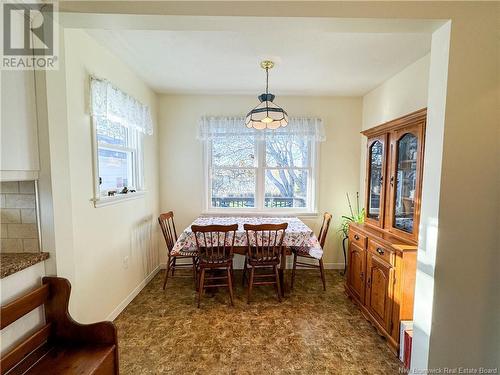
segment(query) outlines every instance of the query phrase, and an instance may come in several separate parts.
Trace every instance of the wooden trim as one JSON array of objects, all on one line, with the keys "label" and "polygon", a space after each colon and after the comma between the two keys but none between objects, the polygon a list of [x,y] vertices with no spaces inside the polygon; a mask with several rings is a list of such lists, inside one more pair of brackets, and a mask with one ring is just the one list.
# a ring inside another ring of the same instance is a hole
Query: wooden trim
[{"label": "wooden trim", "polygon": [[1,307],[0,314],[0,325],[1,329],[5,328],[15,321],[36,308],[42,305],[47,301],[49,294],[49,285],[44,285],[35,289],[27,294],[20,297],[4,306]]},{"label": "wooden trim", "polygon": [[[384,224],[385,206],[387,185],[388,165],[388,138],[387,134],[380,134],[380,135],[369,138],[367,144],[365,184],[365,222],[379,228],[383,228]],[[382,184],[380,193],[379,212],[379,221],[368,217],[369,210],[370,192],[371,157],[370,148],[378,140],[383,146],[382,169]]]},{"label": "wooden trim", "polygon": [[400,315],[399,320],[413,320],[414,302],[414,295],[416,279],[417,257],[417,253],[410,253],[412,254],[407,254],[401,259],[401,263],[399,280],[401,291]]},{"label": "wooden trim", "polygon": [[[371,315],[376,319],[386,332],[388,332],[390,328],[390,324],[393,310],[394,288],[394,267],[383,259],[371,251],[368,251],[366,255],[366,273],[367,283],[365,293],[365,299],[364,306],[369,310]],[[373,281],[374,271],[377,267],[381,271],[387,279],[387,292],[384,301],[384,316],[380,316],[372,307],[373,289],[371,285]]]},{"label": "wooden trim", "polygon": [[372,314],[371,312],[365,305],[357,304],[358,308],[360,309],[362,313],[377,331],[380,334],[386,338],[386,343],[388,347],[394,355],[398,356],[399,352],[399,341],[394,340],[394,338],[387,331]]},{"label": "wooden trim", "polygon": [[[425,120],[409,125],[391,133],[390,145],[391,149],[391,154],[389,158],[392,164],[388,167],[390,178],[394,178],[394,184],[391,188],[389,184],[389,192],[388,196],[389,202],[384,228],[402,238],[417,241],[420,217],[421,195],[424,158],[425,128]],[[413,222],[413,232],[409,233],[405,231],[400,230],[393,226],[394,222],[394,216],[395,208],[394,204],[395,200],[396,184],[396,172],[398,160],[397,142],[406,134],[412,134],[417,138],[418,142],[416,177],[417,184],[415,190],[415,196]]]},{"label": "wooden trim", "polygon": [[50,334],[51,327],[52,327],[50,322],[41,328],[12,349],[9,352],[2,356],[0,364],[1,374],[3,374],[7,372],[16,365],[24,359],[27,355],[31,353],[39,347],[46,342]]},{"label": "wooden trim", "polygon": [[421,121],[425,121],[427,114],[427,108],[424,108],[398,118],[360,132],[364,135],[368,137],[372,137],[386,133],[390,131],[398,130],[400,128],[405,127],[413,123],[416,123]]},{"label": "wooden trim", "polygon": [[[361,133],[368,137],[367,148],[365,183],[365,221],[366,225],[375,229],[380,228],[400,238],[416,242],[418,239],[418,232],[420,217],[422,182],[424,160],[425,136],[427,109],[424,108],[409,114],[364,131]],[[394,227],[393,228],[395,207],[394,207],[396,187],[397,149],[398,140],[406,133],[410,133],[417,137],[418,141],[416,175],[416,182],[413,205],[414,210],[413,219],[413,232],[409,233]],[[368,213],[370,194],[370,146],[377,140],[384,142],[384,151],[383,172],[384,180],[381,188],[380,205],[380,220],[370,219]]]},{"label": "wooden trim", "polygon": [[43,344],[37,348],[25,357],[21,361],[13,366],[10,371],[6,372],[6,374],[11,375],[24,375],[30,370],[48,354],[55,348],[47,343]]},{"label": "wooden trim", "polygon": [[[23,374],[35,368],[33,372],[42,372],[47,373],[49,364],[38,362],[54,349],[58,353],[64,353],[66,349],[76,350],[76,354],[79,358],[66,358],[70,363],[65,363],[61,365],[66,369],[83,358],[84,362],[79,368],[93,373],[118,374],[118,354],[116,328],[112,322],[100,322],[92,324],[80,324],[73,320],[68,311],[68,306],[71,288],[69,281],[65,279],[56,277],[43,277],[41,286],[8,304],[1,307],[1,325],[2,329],[39,306],[44,306],[46,324],[19,343],[0,359],[1,374]],[[110,346],[105,353],[101,352],[90,358],[80,349],[89,346]],[[100,357],[109,356],[104,361]],[[51,371],[61,372],[60,369]],[[112,359],[108,353],[112,353]],[[55,359],[50,357],[50,361]]]},{"label": "wooden trim", "polygon": [[65,343],[70,342],[74,344],[111,345],[118,345],[116,329],[112,322],[106,321],[89,324],[81,324],[75,321],[69,313],[68,308],[71,289],[71,285],[68,280],[62,278],[46,276],[42,278],[42,283],[50,288],[50,295],[45,305],[45,312],[46,320],[57,322],[52,331],[51,336],[55,343]]},{"label": "wooden trim", "polygon": [[[364,316],[371,324],[375,328],[379,334],[385,337],[387,345],[391,351],[394,355],[398,356],[399,348],[399,340],[396,340],[387,330],[387,329],[380,324],[378,319],[373,316],[371,312],[365,304],[365,302],[359,300],[359,299],[355,292],[355,291],[350,287],[348,279],[344,285],[344,290],[347,297],[352,300],[359,309]],[[391,316],[395,315],[394,314],[394,304],[391,311]],[[399,327],[398,330],[399,333]]]},{"label": "wooden trim", "polygon": [[404,252],[417,252],[417,242],[411,239],[403,238],[397,234],[391,233],[386,230],[379,228],[375,228],[366,224],[361,224],[351,223],[350,226],[352,230],[361,234],[366,237],[376,241],[385,246],[392,248],[396,254],[401,254]]},{"label": "wooden trim", "polygon": [[[349,285],[351,294],[355,300],[356,300],[361,304],[365,304],[366,278],[366,269],[367,271],[366,262],[366,251],[365,247],[361,247],[353,243],[349,243],[348,255],[349,265],[347,279],[347,285]],[[357,269],[353,268],[352,254],[356,251],[360,254],[361,264],[362,269],[360,275],[356,274]],[[352,287],[354,284],[353,280],[358,277],[361,277],[362,288],[359,292]]]}]

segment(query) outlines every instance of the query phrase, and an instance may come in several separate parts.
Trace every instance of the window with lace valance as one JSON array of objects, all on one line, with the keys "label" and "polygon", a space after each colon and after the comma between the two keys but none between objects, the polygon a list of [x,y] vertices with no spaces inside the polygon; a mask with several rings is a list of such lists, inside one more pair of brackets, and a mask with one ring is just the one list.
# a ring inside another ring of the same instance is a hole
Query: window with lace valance
[{"label": "window with lace valance", "polygon": [[143,136],[154,134],[150,108],[133,97],[116,87],[106,80],[90,77],[90,111],[95,138],[94,169],[95,183],[94,202],[96,206],[105,202],[115,201],[120,199],[136,197],[144,190],[143,161]]},{"label": "window with lace valance", "polygon": [[258,130],[244,127],[244,117],[203,117],[199,125],[197,138],[203,142],[205,151],[205,188],[206,196],[205,211],[210,212],[237,211],[248,212],[265,212],[312,213],[316,211],[316,193],[318,154],[318,143],[326,140],[322,119],[317,118],[295,117],[290,118],[288,126],[274,130]]}]

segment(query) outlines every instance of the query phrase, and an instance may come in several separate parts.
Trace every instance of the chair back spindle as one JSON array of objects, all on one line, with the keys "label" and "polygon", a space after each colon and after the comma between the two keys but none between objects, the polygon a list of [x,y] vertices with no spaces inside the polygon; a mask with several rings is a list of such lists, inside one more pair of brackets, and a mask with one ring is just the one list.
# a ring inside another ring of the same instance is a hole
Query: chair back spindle
[{"label": "chair back spindle", "polygon": [[177,240],[177,235],[174,221],[173,216],[174,218],[174,214],[171,210],[170,212],[160,214],[158,218],[159,223],[164,237],[167,248],[168,253],[171,252]]},{"label": "chair back spindle", "polygon": [[248,249],[248,254],[250,262],[267,263],[279,263],[281,255],[286,228],[288,227],[288,223],[284,223],[282,224],[263,224],[259,225],[245,224],[244,227],[247,235]]},{"label": "chair back spindle", "polygon": [[323,216],[323,220],[321,228],[318,236],[318,240],[320,244],[321,248],[324,248],[328,231],[332,217],[331,213],[325,212]]},{"label": "chair back spindle", "polygon": [[227,262],[233,255],[233,250],[235,238],[235,233],[238,227],[238,223],[231,225],[214,225],[202,226],[194,225],[190,227],[195,236],[197,246],[199,254],[199,258],[201,262],[214,264]]}]

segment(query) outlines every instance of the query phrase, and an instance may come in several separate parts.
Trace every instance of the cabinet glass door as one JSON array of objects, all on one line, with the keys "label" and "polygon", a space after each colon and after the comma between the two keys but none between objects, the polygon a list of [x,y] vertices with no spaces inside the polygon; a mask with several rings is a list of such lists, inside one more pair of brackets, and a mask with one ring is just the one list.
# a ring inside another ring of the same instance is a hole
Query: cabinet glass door
[{"label": "cabinet glass door", "polygon": [[396,167],[394,176],[391,178],[395,179],[394,192],[393,227],[408,233],[413,233],[414,229],[415,211],[415,201],[417,186],[417,180],[419,144],[417,136],[411,133],[405,133],[396,143]]},{"label": "cabinet glass door", "polygon": [[384,185],[383,181],[385,170],[385,140],[384,136],[379,138],[374,138],[369,140],[368,147],[368,153],[367,198],[366,205],[367,209],[366,216],[367,220],[373,224],[378,226],[382,226],[383,213],[384,209]]}]

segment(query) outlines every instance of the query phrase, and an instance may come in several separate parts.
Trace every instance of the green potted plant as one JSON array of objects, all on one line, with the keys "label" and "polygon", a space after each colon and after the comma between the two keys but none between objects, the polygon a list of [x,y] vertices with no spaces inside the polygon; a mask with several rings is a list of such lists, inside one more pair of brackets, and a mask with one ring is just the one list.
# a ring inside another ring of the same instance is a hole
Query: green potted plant
[{"label": "green potted plant", "polygon": [[347,268],[346,245],[348,238],[349,223],[363,223],[365,216],[365,210],[363,207],[360,211],[359,204],[359,191],[356,194],[356,211],[354,212],[352,207],[350,198],[348,192],[346,195],[350,212],[350,216],[344,215],[340,218],[342,218],[341,222],[340,231],[342,234],[342,244],[344,259],[344,265],[345,263],[343,275],[345,275]]}]

